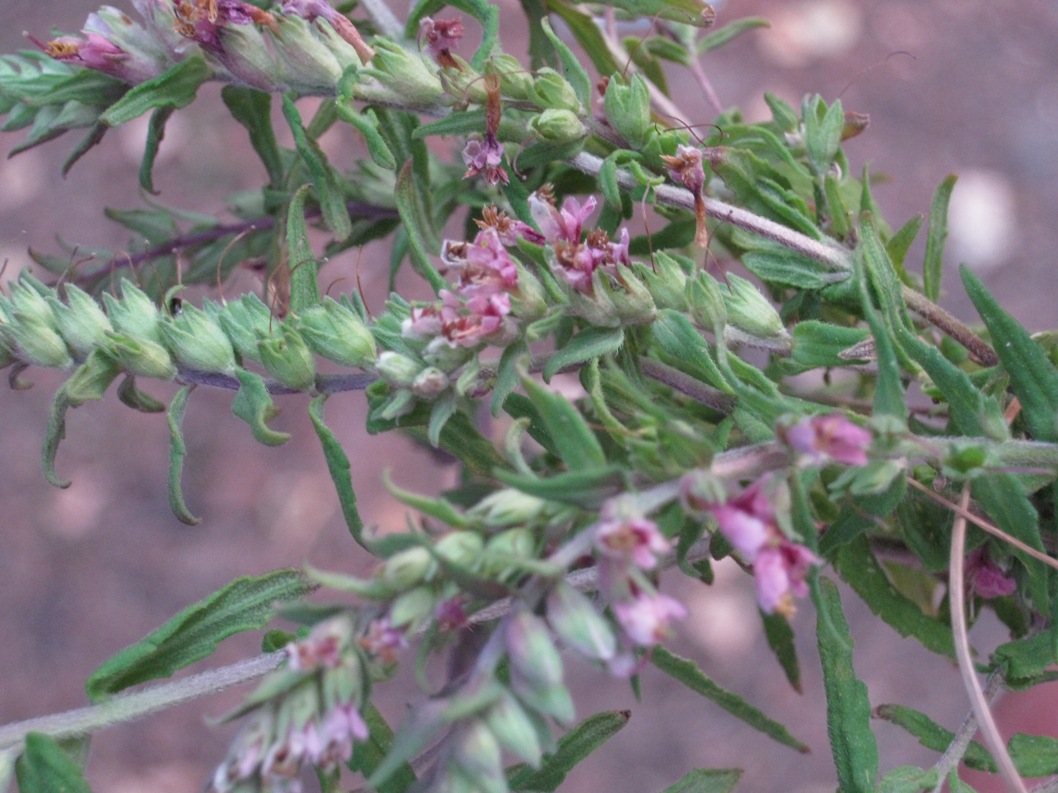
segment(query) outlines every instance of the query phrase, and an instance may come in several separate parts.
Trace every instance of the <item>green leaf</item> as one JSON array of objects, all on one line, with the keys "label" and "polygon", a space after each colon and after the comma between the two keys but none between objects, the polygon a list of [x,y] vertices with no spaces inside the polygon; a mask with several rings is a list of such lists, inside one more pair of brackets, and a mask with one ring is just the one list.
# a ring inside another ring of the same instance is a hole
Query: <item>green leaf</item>
[{"label": "green leaf", "polygon": [[98,667],[85,683],[87,692],[92,701],[99,701],[109,695],[149,680],[166,677],[187,666],[212,654],[220,641],[237,633],[263,628],[271,618],[275,601],[293,600],[310,592],[312,587],[298,570],[281,569],[255,577],[247,576],[236,579],[205,599],[185,609],[137,643],[125,649]]},{"label": "green leaf", "polygon": [[558,787],[569,772],[585,758],[605,743],[626,725],[630,717],[630,711],[610,711],[596,714],[579,723],[560,739],[554,752],[545,755],[538,770],[521,764],[511,769],[507,783],[511,791],[532,791],[542,793],[550,793]]},{"label": "green leaf", "polygon": [[1004,678],[1021,686],[1031,685],[1043,678],[1047,670],[1058,661],[1051,631],[1044,631],[1034,635],[1002,644],[992,653],[992,664],[1003,673]]},{"label": "green leaf", "polygon": [[1021,405],[1021,414],[1030,432],[1036,440],[1058,442],[1058,371],[1045,352],[1032,338],[1026,329],[1009,314],[1002,309],[980,280],[969,269],[962,267],[960,271],[967,292],[987,327],[997,354],[1004,368],[1010,376],[1010,386]]},{"label": "green leaf", "polygon": [[899,592],[890,580],[872,552],[868,539],[862,534],[855,539],[839,548],[833,559],[835,567],[844,580],[851,586],[872,611],[904,637],[912,636],[930,651],[954,658],[954,648],[951,630],[947,623],[923,613],[914,602]]},{"label": "green leaf", "polygon": [[409,254],[416,271],[427,280],[435,292],[447,287],[447,283],[434,266],[431,259],[435,247],[431,241],[434,237],[431,221],[421,203],[416,196],[416,182],[412,167],[412,161],[408,160],[399,172],[395,189],[395,201],[403,223],[402,229],[406,232],[409,245]]},{"label": "green leaf", "polygon": [[432,136],[467,135],[480,131],[485,128],[486,120],[486,114],[484,109],[474,109],[476,110],[455,111],[444,117],[417,127],[413,132],[413,138],[419,140]]},{"label": "green leaf", "polygon": [[612,0],[607,4],[636,17],[651,19],[656,18],[701,27],[708,26],[716,16],[705,12],[712,10],[709,5],[702,0]]},{"label": "green leaf", "polygon": [[622,328],[609,328],[591,327],[573,337],[565,345],[550,356],[542,371],[543,378],[547,383],[557,373],[566,367],[584,363],[602,356],[614,354],[620,349],[624,342],[624,332]]},{"label": "green leaf", "polygon": [[[874,410],[876,416],[885,416],[898,420],[901,424],[906,425],[908,409],[904,399],[904,387],[901,380],[900,365],[890,331],[871,303],[869,294],[866,274],[862,270],[857,273],[862,303],[863,314],[869,325],[874,341],[878,370],[877,384],[874,397]],[[871,239],[864,241],[865,248],[876,255],[880,243],[872,226],[867,223],[867,233]],[[865,259],[871,254],[865,252]]]},{"label": "green leaf", "polygon": [[198,88],[212,77],[212,70],[203,57],[196,54],[184,59],[157,77],[139,84],[131,89],[100,116],[100,121],[111,127],[127,122],[157,108],[179,109],[191,103],[195,98]]},{"label": "green leaf", "polygon": [[937,301],[940,295],[943,253],[947,232],[947,216],[950,197],[958,177],[954,174],[950,174],[940,183],[933,197],[930,212],[923,268],[923,292],[931,301]]},{"label": "green leaf", "polygon": [[684,313],[670,309],[662,309],[652,327],[653,335],[661,349],[677,363],[710,385],[730,394],[735,393],[709,352],[708,342],[694,326]]},{"label": "green leaf", "polygon": [[58,449],[65,436],[65,419],[67,410],[71,406],[63,389],[59,388],[51,404],[42,451],[42,471],[45,478],[49,483],[58,488],[65,489],[72,485],[71,481],[60,479],[55,470],[55,461]]},{"label": "green leaf", "polygon": [[795,646],[793,630],[788,619],[777,613],[768,614],[761,611],[760,615],[762,620],[767,642],[780,665],[788,681],[796,691],[801,692],[800,668]]},{"label": "green leaf", "polygon": [[273,402],[263,379],[259,374],[242,369],[237,369],[235,374],[240,383],[240,387],[232,405],[233,414],[250,424],[253,435],[258,442],[271,446],[279,446],[291,439],[288,433],[273,430],[266,425],[279,412]]},{"label": "green leaf", "polygon": [[[770,23],[767,19],[760,17],[745,17],[733,21],[715,30],[711,31],[700,39],[696,46],[699,55],[723,46],[738,36],[753,29],[770,27]],[[794,116],[795,124],[796,126],[796,116]]]},{"label": "green leaf", "polygon": [[500,470],[493,471],[493,475],[504,484],[540,498],[590,509],[598,508],[605,500],[618,494],[625,479],[626,471],[617,466],[576,470],[541,478]]},{"label": "green leaf", "polygon": [[843,793],[874,793],[878,767],[878,748],[869,723],[871,710],[866,687],[855,675],[852,659],[853,641],[849,631],[836,585],[828,579],[819,578],[817,590],[817,608],[819,613],[817,633],[827,704],[827,718],[828,730],[840,788]]},{"label": "green leaf", "polygon": [[[813,320],[806,320],[798,323],[793,327],[791,356],[781,362],[782,370],[789,374],[796,374],[813,369],[847,366],[867,359],[843,358],[841,354],[865,341],[871,335],[867,329],[859,327],[846,327]],[[895,374],[899,379],[899,371]]]},{"label": "green leaf", "polygon": [[577,42],[588,56],[596,70],[601,74],[608,75],[623,71],[623,65],[614,58],[593,17],[578,10],[570,3],[559,0],[547,0],[547,9],[555,13],[566,23]]},{"label": "green leaf", "polygon": [[849,273],[828,271],[817,261],[777,243],[766,241],[755,241],[750,249],[743,254],[742,262],[747,269],[763,281],[791,286],[800,289],[810,290],[821,289],[849,277]]},{"label": "green leaf", "polygon": [[584,108],[591,108],[592,83],[590,78],[577,57],[572,51],[554,32],[548,18],[544,17],[541,21],[542,28],[558,55],[563,69],[564,76],[572,86],[577,97]]},{"label": "green leaf", "polygon": [[311,249],[305,217],[305,202],[310,185],[303,185],[292,196],[287,211],[286,240],[288,252],[288,264],[290,272],[290,310],[295,315],[299,315],[321,301],[318,283],[318,263]]},{"label": "green leaf", "polygon": [[368,152],[373,162],[379,166],[389,171],[396,171],[398,163],[380,131],[378,117],[371,108],[363,109],[355,107],[347,100],[338,99],[335,106],[339,117],[359,131],[363,137],[368,148]]},{"label": "green leaf", "polygon": [[308,171],[319,202],[325,223],[338,240],[345,240],[352,233],[352,224],[344,195],[338,183],[338,177],[318,143],[308,133],[303,125],[299,111],[290,95],[284,94],[282,101],[283,112],[294,139],[297,150]]},{"label": "green leaf", "polygon": [[597,438],[582,415],[569,400],[539,384],[527,376],[523,376],[523,386],[539,414],[560,456],[570,471],[584,471],[604,468],[607,463],[606,456]]},{"label": "green leaf", "polygon": [[153,168],[164,133],[165,124],[175,110],[171,107],[159,107],[152,112],[149,123],[147,137],[139,174],[139,183],[143,189],[152,194],[156,194],[153,183]]},{"label": "green leaf", "polygon": [[818,177],[824,175],[832,163],[840,146],[842,132],[844,128],[844,114],[840,100],[835,101],[828,109],[821,98],[815,96],[815,100],[806,100],[804,113],[805,135],[805,144],[811,163]]},{"label": "green leaf", "polygon": [[31,732],[26,735],[23,752],[16,763],[16,775],[20,793],[92,793],[80,767],[52,737],[41,733]]},{"label": "green leaf", "polygon": [[[940,726],[923,713],[904,706],[886,704],[878,707],[875,711],[876,716],[900,727],[917,739],[922,746],[937,752],[945,752],[955,739],[954,733]],[[997,769],[992,758],[984,746],[972,740],[967,747],[962,759],[966,766],[973,769],[995,773]]]},{"label": "green leaf", "polygon": [[676,655],[659,646],[654,648],[650,656],[652,663],[662,671],[683,684],[693,691],[703,696],[752,727],[773,739],[802,753],[811,751],[808,746],[791,735],[785,726],[771,719],[737,695],[721,687],[705,675],[694,662]]},{"label": "green leaf", "polygon": [[887,253],[903,282],[910,285],[908,275],[904,265],[906,254],[916,238],[924,220],[921,215],[916,215],[909,220],[892,236],[886,244]]},{"label": "green leaf", "polygon": [[[353,755],[348,764],[351,771],[362,773],[366,777],[371,777],[383,762],[393,743],[394,734],[385,719],[375,706],[369,703],[363,710],[363,718],[369,729],[370,733],[367,741],[355,741],[353,751]],[[378,784],[377,789],[379,793],[405,793],[416,780],[415,773],[409,764],[405,762],[398,766],[390,776]]]},{"label": "green leaf", "polygon": [[182,423],[186,408],[187,399],[192,389],[190,385],[180,389],[174,397],[170,405],[167,418],[170,435],[170,444],[168,486],[168,494],[171,511],[179,520],[187,525],[196,525],[202,521],[190,512],[184,499],[181,483],[183,467],[187,452],[186,445],[183,438]]},{"label": "green leaf", "polygon": [[1058,773],[1058,739],[1050,736],[1041,736],[1016,733],[1010,738],[1007,748],[1020,775],[1026,777],[1039,777],[1050,776]]},{"label": "green leaf", "polygon": [[320,442],[329,473],[336,490],[344,519],[348,529],[356,542],[367,549],[363,535],[363,523],[357,508],[357,497],[351,481],[351,464],[340,443],[325,422],[323,413],[328,394],[321,394],[310,401],[309,416]]},{"label": "green leaf", "polygon": [[934,789],[940,780],[939,771],[935,768],[927,770],[913,766],[900,766],[886,773],[880,781],[878,788],[878,793],[920,793]]},{"label": "green leaf", "polygon": [[738,769],[693,769],[676,782],[664,789],[663,793],[730,793],[735,790],[743,772]]},{"label": "green leaf", "polygon": [[275,188],[280,187],[283,181],[284,170],[281,155],[275,136],[271,118],[271,109],[272,99],[270,94],[256,89],[227,85],[221,91],[222,98],[233,118],[247,130],[252,147],[266,168],[270,185]]},{"label": "green leaf", "polygon": [[125,405],[141,412],[150,413],[163,412],[166,408],[165,404],[155,399],[137,388],[134,375],[126,375],[118,387],[117,393],[120,400]]}]

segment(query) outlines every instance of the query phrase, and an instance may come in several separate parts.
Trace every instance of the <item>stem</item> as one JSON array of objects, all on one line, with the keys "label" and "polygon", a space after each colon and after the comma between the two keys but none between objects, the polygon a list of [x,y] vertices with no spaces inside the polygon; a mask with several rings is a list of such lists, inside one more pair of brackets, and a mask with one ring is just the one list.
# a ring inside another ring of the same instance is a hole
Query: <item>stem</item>
[{"label": "stem", "polygon": [[975,715],[987,744],[1009,788],[1017,793],[1028,793],[1006,749],[975,671],[968,640],[965,607],[964,563],[967,520],[966,515],[970,499],[970,484],[966,483],[963,488],[959,506],[961,510],[954,523],[950,551],[949,574],[949,599],[952,627],[959,669]]},{"label": "stem", "polygon": [[[376,375],[363,373],[346,375],[317,375],[313,393],[323,393],[330,394],[363,390],[379,379]],[[240,382],[234,377],[229,375],[184,369],[180,369],[176,382],[183,384],[192,384],[209,386],[236,391],[240,388]],[[303,391],[282,384],[270,378],[265,378],[265,384],[269,394],[284,395],[304,393]]]},{"label": "stem", "polygon": [[[952,742],[933,768],[938,771],[939,781],[931,793],[940,793],[948,775],[962,760],[978,728],[978,723],[972,710],[967,715],[954,735]],[[987,701],[991,702],[1000,689],[1001,678],[998,673],[994,673],[988,677],[984,691],[984,695]]]},{"label": "stem", "polygon": [[151,686],[134,692],[117,696],[101,704],[13,723],[0,727],[0,750],[20,746],[28,732],[40,732],[60,740],[88,735],[95,731],[144,716],[260,677],[275,668],[286,655],[281,652],[256,657],[180,680]]},{"label": "stem", "polygon": [[729,414],[734,406],[734,397],[705,384],[689,375],[679,370],[653,359],[642,357],[638,360],[643,373],[648,377],[670,387],[683,394],[724,414]]},{"label": "stem", "polygon": [[998,357],[989,345],[958,319],[920,293],[906,285],[902,285],[902,295],[908,307],[965,347],[981,365],[989,367],[999,363]]}]

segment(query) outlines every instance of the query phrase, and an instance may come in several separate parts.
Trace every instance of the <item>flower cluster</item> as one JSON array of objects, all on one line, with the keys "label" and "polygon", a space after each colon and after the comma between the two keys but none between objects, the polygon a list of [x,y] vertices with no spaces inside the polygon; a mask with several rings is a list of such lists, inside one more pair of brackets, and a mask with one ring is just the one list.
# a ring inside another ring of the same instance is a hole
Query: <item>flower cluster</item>
[{"label": "flower cluster", "polygon": [[806,417],[788,427],[779,426],[777,434],[795,451],[801,454],[806,462],[812,465],[822,465],[832,462],[853,466],[862,466],[868,463],[867,453],[873,437],[869,431],[855,424],[840,413]]},{"label": "flower cluster", "polygon": [[753,566],[758,604],[765,613],[779,613],[789,617],[795,612],[794,597],[804,597],[808,593],[806,577],[812,566],[821,563],[821,559],[806,547],[791,540],[779,525],[775,503],[785,499],[785,483],[770,474],[755,481],[735,497],[719,501],[704,500],[697,488],[694,474],[683,479],[684,502],[691,510],[710,512],[722,534],[731,544],[743,561]]},{"label": "flower cluster", "polygon": [[302,764],[310,764],[325,770],[337,768],[352,756],[354,742],[368,739],[369,730],[360,712],[365,686],[364,666],[353,645],[351,623],[344,617],[319,624],[306,638],[287,647],[287,666],[263,684],[261,688],[279,696],[271,696],[253,710],[253,715],[234,742],[227,758],[215,771],[210,789],[215,793],[240,793],[265,790],[277,793],[294,793],[301,789],[297,777]]}]

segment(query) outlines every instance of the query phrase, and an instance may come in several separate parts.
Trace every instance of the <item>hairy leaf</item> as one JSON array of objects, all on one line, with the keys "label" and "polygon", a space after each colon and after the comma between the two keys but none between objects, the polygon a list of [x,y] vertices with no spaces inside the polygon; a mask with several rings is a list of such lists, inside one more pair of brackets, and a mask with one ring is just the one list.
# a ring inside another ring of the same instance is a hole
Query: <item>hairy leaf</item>
[{"label": "hairy leaf", "polygon": [[266,445],[277,446],[286,443],[290,438],[290,434],[270,429],[266,424],[279,412],[274,404],[263,379],[259,374],[243,369],[237,369],[235,374],[240,383],[240,387],[231,407],[233,414],[245,421],[249,424],[256,440]]},{"label": "hairy leaf", "polygon": [[85,684],[87,693],[94,702],[122,690],[150,680],[169,676],[181,669],[212,654],[220,641],[240,632],[263,628],[272,616],[274,603],[303,597],[313,588],[300,572],[292,569],[281,569],[255,577],[249,576],[236,579],[205,599],[185,609],[140,641],[122,651],[98,667]]},{"label": "hairy leaf", "polygon": [[326,394],[320,394],[311,401],[309,408],[309,416],[320,442],[330,476],[335,487],[344,519],[348,529],[356,542],[366,548],[363,536],[363,523],[357,508],[357,497],[351,481],[351,464],[340,443],[324,421],[324,407],[328,398]]},{"label": "hairy leaf", "polygon": [[31,732],[26,737],[23,751],[16,763],[16,775],[20,793],[92,793],[81,768],[53,738],[41,733]]},{"label": "hairy leaf", "polygon": [[957,179],[957,174],[950,174],[939,185],[934,195],[930,211],[923,268],[923,292],[931,300],[936,301],[940,298],[943,253],[947,230],[947,217],[950,198]]},{"label": "hairy leaf", "polygon": [[626,725],[631,715],[629,711],[611,711],[596,714],[576,725],[560,739],[554,753],[546,754],[537,770],[524,765],[514,766],[509,775],[508,783],[511,791],[538,791],[542,793],[550,793],[558,787],[569,772],[586,757],[605,743]]},{"label": "hairy leaf", "polygon": [[212,77],[212,70],[203,57],[196,54],[184,59],[159,76],[139,84],[131,89],[100,116],[101,122],[112,127],[124,123],[155,109],[164,107],[178,109],[186,106],[194,100],[199,87]]},{"label": "hairy leaf", "polygon": [[183,438],[182,424],[187,402],[192,386],[184,386],[175,395],[170,405],[167,418],[170,435],[170,444],[168,486],[168,495],[170,507],[175,517],[187,525],[196,525],[202,521],[191,513],[187,506],[183,495],[181,482],[183,467],[187,452],[186,445]]},{"label": "hairy leaf", "polygon": [[326,156],[316,140],[306,130],[293,99],[288,95],[284,95],[282,105],[283,113],[293,136],[297,150],[309,173],[326,225],[338,240],[345,240],[352,233],[352,226],[345,198],[338,181],[337,173],[328,161]]}]

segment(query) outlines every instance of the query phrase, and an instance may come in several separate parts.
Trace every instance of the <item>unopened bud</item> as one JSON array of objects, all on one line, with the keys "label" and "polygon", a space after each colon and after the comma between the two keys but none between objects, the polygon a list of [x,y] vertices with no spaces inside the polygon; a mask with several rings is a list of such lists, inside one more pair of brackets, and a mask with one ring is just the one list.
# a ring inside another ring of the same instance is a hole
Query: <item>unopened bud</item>
[{"label": "unopened bud", "polygon": [[570,647],[590,659],[608,661],[615,656],[617,647],[615,637],[609,623],[605,620],[588,597],[567,583],[559,582],[548,595],[547,619],[557,636]]},{"label": "unopened bud", "polygon": [[391,603],[389,609],[390,624],[395,628],[405,628],[412,631],[425,620],[432,616],[435,608],[437,599],[432,588],[427,586],[419,586],[400,594]]},{"label": "unopened bud", "polygon": [[149,341],[161,345],[163,341],[158,326],[163,319],[155,303],[128,279],[122,279],[120,300],[107,293],[102,296],[109,318],[116,332],[124,336],[143,341]]},{"label": "unopened bud", "polygon": [[258,347],[261,363],[269,373],[285,386],[301,391],[311,389],[315,383],[315,362],[311,351],[300,334],[289,325],[284,323],[280,328],[281,336],[262,339],[258,342]]},{"label": "unopened bud", "polygon": [[513,696],[505,693],[486,712],[485,719],[490,729],[503,748],[533,767],[538,767],[543,754],[539,731],[532,718]]},{"label": "unopened bud", "polygon": [[534,686],[548,686],[560,684],[563,678],[563,672],[561,659],[550,632],[542,619],[524,607],[518,609],[510,616],[507,631],[507,648],[512,670],[517,672],[523,679]]},{"label": "unopened bud", "polygon": [[604,108],[607,120],[628,142],[633,149],[638,149],[645,144],[651,131],[650,97],[646,84],[639,75],[633,75],[627,85],[621,78],[613,77],[608,82],[604,99]]},{"label": "unopened bud", "polygon": [[468,517],[479,520],[488,528],[498,528],[528,523],[541,513],[547,502],[537,497],[513,488],[503,488],[484,497],[467,512]]},{"label": "unopened bud", "polygon": [[49,300],[57,317],[59,331],[69,346],[79,358],[86,358],[95,348],[106,345],[106,332],[113,329],[109,320],[97,302],[88,294],[73,284],[68,284],[65,288],[67,302],[64,304],[53,298]]},{"label": "unopened bud", "polygon": [[412,392],[418,397],[427,401],[435,399],[448,389],[450,382],[448,376],[438,368],[430,366],[421,370],[415,378],[411,386]]},{"label": "unopened bud", "polygon": [[691,513],[704,513],[727,501],[727,493],[722,480],[707,469],[694,469],[685,474],[680,481],[680,502],[684,509]]},{"label": "unopened bud", "polygon": [[389,384],[398,388],[410,388],[422,367],[418,362],[402,354],[390,351],[384,351],[379,355],[375,365],[380,376]]},{"label": "unopened bud", "polygon": [[531,322],[542,317],[547,313],[548,305],[546,294],[541,283],[534,274],[519,262],[515,262],[517,273],[517,281],[514,290],[510,293],[512,313],[520,320],[524,322]]},{"label": "unopened bud", "polygon": [[684,311],[687,307],[687,276],[677,260],[663,251],[655,251],[652,265],[633,263],[633,271],[646,287],[652,297],[654,304],[660,309],[670,308],[679,311]]},{"label": "unopened bud", "polygon": [[536,71],[536,77],[532,84],[530,99],[536,103],[541,109],[557,109],[571,111],[581,111],[581,105],[573,87],[561,74],[549,67],[544,67]]},{"label": "unopened bud", "polygon": [[736,328],[755,337],[767,339],[786,335],[785,327],[776,309],[759,290],[754,284],[733,274],[727,274],[728,288],[721,287],[724,298],[729,323]]},{"label": "unopened bud", "polygon": [[0,330],[8,343],[16,352],[19,359],[26,363],[48,367],[65,368],[73,364],[73,359],[62,336],[51,326],[40,321],[24,317],[16,313],[11,321],[0,324]]},{"label": "unopened bud", "polygon": [[207,310],[214,315],[241,358],[260,363],[258,344],[260,339],[271,335],[273,325],[278,322],[265,303],[254,294],[249,293],[221,307],[212,303],[207,304]]},{"label": "unopened bud", "polygon": [[437,73],[428,65],[427,60],[418,53],[407,49],[387,39],[380,38],[375,41],[376,52],[369,68],[362,69],[361,73],[375,77],[378,81],[405,102],[422,105],[434,105],[443,99],[444,91]]},{"label": "unopened bud", "polygon": [[604,277],[599,279],[602,291],[607,294],[622,325],[640,325],[654,321],[658,314],[658,310],[649,291],[637,277],[628,268],[623,271],[619,268],[617,278],[612,279]]},{"label": "unopened bud", "polygon": [[414,547],[399,552],[388,558],[382,568],[382,579],[399,589],[405,589],[421,582],[427,578],[432,568],[436,563],[426,548],[420,547]]},{"label": "unopened bud", "polygon": [[374,338],[362,319],[352,310],[329,297],[325,297],[322,302],[307,309],[297,319],[297,327],[308,344],[316,353],[327,359],[347,367],[361,367],[373,363],[377,354]]},{"label": "unopened bud", "polygon": [[727,322],[728,316],[723,294],[719,283],[710,275],[703,271],[698,274],[697,278],[688,280],[686,290],[687,301],[691,316],[695,323],[704,328],[711,329],[719,333]]},{"label": "unopened bud", "polygon": [[571,143],[585,138],[589,131],[575,112],[571,110],[548,108],[529,121],[529,128],[545,139],[560,143]]},{"label": "unopened bud", "polygon": [[470,568],[474,567],[478,564],[484,545],[482,537],[475,532],[458,530],[451,532],[438,540],[434,545],[434,549],[437,555],[447,562],[459,567]]},{"label": "unopened bud", "polygon": [[453,754],[454,765],[474,782],[473,789],[488,793],[507,789],[506,779],[503,771],[501,746],[485,722],[476,719],[459,730]]},{"label": "unopened bud", "polygon": [[158,379],[171,380],[176,376],[176,368],[171,356],[165,347],[158,343],[144,338],[135,338],[124,333],[108,332],[107,337],[107,351],[121,366],[126,371],[131,374]]},{"label": "unopened bud", "polygon": [[500,77],[501,92],[505,98],[524,101],[532,99],[533,78],[517,58],[508,54],[497,54],[490,58],[485,67],[486,74],[494,74]]},{"label": "unopened bud", "polygon": [[230,373],[235,369],[235,357],[232,345],[219,324],[209,315],[190,304],[184,304],[182,311],[169,322],[161,323],[160,329],[169,349],[178,363],[195,371]]}]

